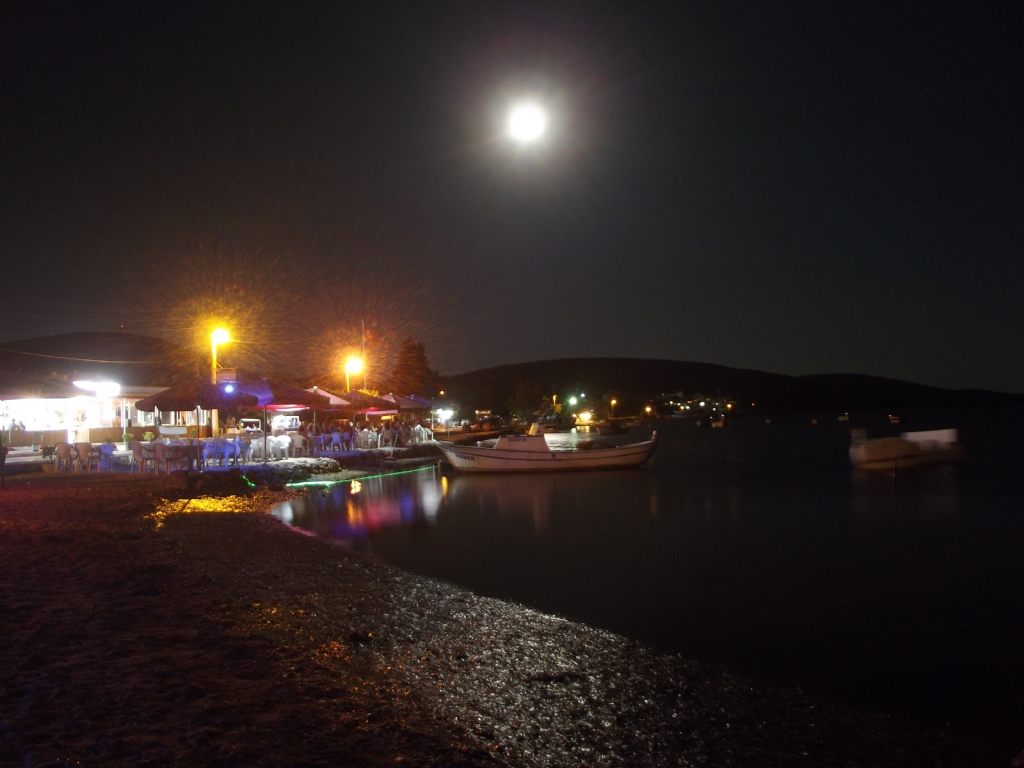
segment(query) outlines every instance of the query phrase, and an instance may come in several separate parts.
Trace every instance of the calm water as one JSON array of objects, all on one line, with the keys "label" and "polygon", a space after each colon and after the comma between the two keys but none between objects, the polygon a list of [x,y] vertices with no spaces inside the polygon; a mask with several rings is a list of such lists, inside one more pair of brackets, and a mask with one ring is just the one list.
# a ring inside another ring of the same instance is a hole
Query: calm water
[{"label": "calm water", "polygon": [[[1019,441],[1024,432],[1024,410],[905,411],[901,427],[891,427],[881,414],[854,414],[852,423],[811,426],[809,418],[791,417],[773,425],[735,418],[725,430],[700,429],[692,421],[659,423],[663,443],[650,466],[640,470],[524,476],[459,476],[432,469],[330,488],[277,509],[284,520],[404,569],[454,582],[486,595],[518,601],[695,658],[726,662],[745,673],[801,686],[823,697],[998,739],[1010,749],[1024,747],[1024,464]],[[923,468],[900,475],[894,487],[891,473],[865,475],[850,470],[848,426],[867,426],[874,437],[907,429],[958,427],[967,455],[959,465]]]}]

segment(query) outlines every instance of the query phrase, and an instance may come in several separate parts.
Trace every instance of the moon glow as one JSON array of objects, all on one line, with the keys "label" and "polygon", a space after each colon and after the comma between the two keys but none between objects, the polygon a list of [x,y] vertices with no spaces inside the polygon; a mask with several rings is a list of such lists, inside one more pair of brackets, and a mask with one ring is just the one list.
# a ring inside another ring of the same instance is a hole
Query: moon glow
[{"label": "moon glow", "polygon": [[514,140],[523,143],[529,143],[538,140],[543,134],[547,126],[547,115],[541,107],[534,103],[522,103],[513,107],[509,114],[507,127],[509,136]]}]

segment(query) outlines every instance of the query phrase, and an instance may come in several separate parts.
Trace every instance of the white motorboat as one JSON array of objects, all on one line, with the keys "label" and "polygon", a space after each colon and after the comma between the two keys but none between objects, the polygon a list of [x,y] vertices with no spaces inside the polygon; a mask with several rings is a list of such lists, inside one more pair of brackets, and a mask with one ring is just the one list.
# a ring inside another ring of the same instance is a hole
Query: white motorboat
[{"label": "white motorboat", "polygon": [[957,429],[945,429],[917,432],[907,432],[898,437],[889,437],[867,440],[865,430],[853,430],[850,451],[851,462],[856,466],[863,469],[892,469],[956,461],[963,457],[963,449],[958,443]]},{"label": "white motorboat", "polygon": [[554,450],[549,446],[541,429],[535,424],[528,435],[508,435],[499,437],[493,447],[437,444],[448,460],[458,472],[526,472],[610,469],[636,467],[650,459],[657,447],[657,432],[648,441],[618,446],[609,445],[594,441],[579,442],[574,449]]}]

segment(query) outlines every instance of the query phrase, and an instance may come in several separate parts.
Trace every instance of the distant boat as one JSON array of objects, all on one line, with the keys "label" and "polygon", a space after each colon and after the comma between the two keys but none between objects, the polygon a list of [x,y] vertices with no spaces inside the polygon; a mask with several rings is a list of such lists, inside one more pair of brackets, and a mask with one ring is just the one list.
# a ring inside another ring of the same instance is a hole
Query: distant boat
[{"label": "distant boat", "polygon": [[535,426],[528,435],[508,435],[499,437],[493,447],[477,446],[454,446],[437,444],[447,459],[457,471],[469,473],[498,472],[528,472],[613,469],[638,466],[651,458],[657,447],[657,432],[653,433],[651,440],[622,446],[611,446],[588,441],[578,444],[575,449],[553,450],[549,447],[543,433]]},{"label": "distant boat", "polygon": [[851,461],[856,467],[864,469],[896,469],[922,465],[957,461],[963,457],[963,449],[958,443],[958,434],[956,429],[936,430],[904,433],[899,437],[888,437],[868,440],[865,430],[853,430],[849,452]]},{"label": "distant boat", "polygon": [[620,435],[628,433],[628,426],[618,421],[611,421],[609,422],[598,422],[593,425],[599,434],[604,435]]},{"label": "distant boat", "polygon": [[901,418],[899,415],[889,414],[888,419],[891,424],[901,424]]}]

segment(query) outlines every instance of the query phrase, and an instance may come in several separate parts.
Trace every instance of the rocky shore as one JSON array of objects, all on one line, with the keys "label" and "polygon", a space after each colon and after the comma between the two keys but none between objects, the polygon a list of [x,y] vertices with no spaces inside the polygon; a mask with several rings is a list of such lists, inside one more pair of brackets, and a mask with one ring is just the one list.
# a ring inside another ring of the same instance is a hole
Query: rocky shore
[{"label": "rocky shore", "polygon": [[390,568],[288,529],[265,512],[286,493],[254,488],[239,496],[190,498],[182,478],[34,475],[12,479],[0,500],[0,765],[191,765],[658,766],[1006,766],[1009,757],[945,734],[811,700],[799,691],[751,682],[714,667],[653,653],[617,636]]}]

